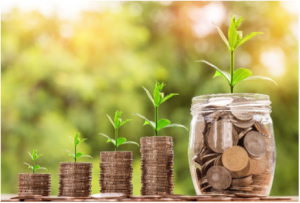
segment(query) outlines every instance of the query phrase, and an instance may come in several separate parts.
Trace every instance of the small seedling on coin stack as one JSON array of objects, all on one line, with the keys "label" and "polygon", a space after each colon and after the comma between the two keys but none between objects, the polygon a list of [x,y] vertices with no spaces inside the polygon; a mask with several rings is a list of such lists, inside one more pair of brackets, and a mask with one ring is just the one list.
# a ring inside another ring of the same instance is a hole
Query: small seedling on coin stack
[{"label": "small seedling on coin stack", "polygon": [[225,78],[229,84],[231,93],[233,93],[233,90],[237,83],[242,82],[240,81],[255,80],[259,80],[259,79],[271,81],[277,85],[275,81],[270,78],[262,76],[251,76],[252,74],[253,73],[249,70],[244,68],[240,68],[234,71],[234,53],[237,48],[255,36],[260,34],[264,34],[261,32],[253,32],[249,34],[243,38],[243,32],[237,30],[241,24],[244,19],[244,18],[241,17],[237,19],[235,17],[231,16],[231,23],[228,29],[228,41],[222,31],[219,27],[214,24],[217,29],[218,32],[222,39],[225,43],[230,53],[230,73],[220,70],[219,68],[212,64],[204,60],[200,60],[197,62],[203,62],[217,70],[216,71],[214,77],[221,76]]},{"label": "small seedling on coin stack", "polygon": [[63,149],[70,154],[68,155],[74,157],[74,161],[76,162],[78,158],[84,157],[93,158],[89,155],[83,155],[83,153],[79,152],[77,152],[77,146],[84,141],[88,139],[85,138],[81,139],[79,137],[79,133],[76,133],[73,139],[70,135],[69,137],[70,139],[74,145],[75,149],[75,153],[70,152],[69,150]]},{"label": "small seedling on coin stack", "polygon": [[25,162],[23,163],[29,166],[27,167],[33,170],[32,171],[34,174],[36,170],[38,170],[42,169],[47,170],[46,168],[42,167],[38,166],[40,165],[35,165],[35,163],[36,159],[37,159],[42,156],[44,155],[42,154],[38,155],[37,152],[37,150],[33,150],[33,151],[32,155],[28,150],[28,153],[30,156],[33,162],[33,165],[32,166],[29,164]]},{"label": "small seedling on coin stack", "polygon": [[167,119],[162,119],[158,120],[158,109],[160,105],[172,97],[179,94],[175,93],[172,93],[166,96],[163,95],[165,94],[161,92],[162,88],[166,85],[162,82],[160,85],[158,82],[156,82],[155,87],[153,94],[153,99],[149,91],[144,87],[142,88],[145,90],[155,109],[155,122],[151,121],[143,116],[137,113],[134,113],[134,115],[136,115],[144,119],[145,121],[144,125],[149,125],[153,128],[155,132],[155,136],[157,136],[159,131],[164,128],[173,127],[181,127],[187,129],[185,130],[189,130],[184,126],[179,124],[171,124],[171,121]]},{"label": "small seedling on coin stack", "polygon": [[121,111],[116,111],[115,113],[114,122],[112,119],[108,114],[107,116],[113,126],[115,130],[115,139],[113,139],[106,135],[102,133],[98,133],[101,135],[107,138],[108,139],[107,142],[109,142],[113,143],[114,147],[115,147],[115,151],[117,151],[119,146],[125,144],[135,144],[139,146],[139,144],[135,142],[131,141],[127,141],[127,139],[123,137],[118,137],[118,131],[121,126],[130,121],[132,120],[130,119],[129,119],[122,121],[121,117],[122,113]]}]

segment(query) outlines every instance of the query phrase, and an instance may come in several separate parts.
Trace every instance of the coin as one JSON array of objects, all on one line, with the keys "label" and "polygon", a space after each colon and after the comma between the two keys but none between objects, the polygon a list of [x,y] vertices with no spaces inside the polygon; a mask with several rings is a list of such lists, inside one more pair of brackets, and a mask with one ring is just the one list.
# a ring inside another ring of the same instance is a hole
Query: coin
[{"label": "coin", "polygon": [[248,155],[247,153],[242,147],[238,146],[234,146],[225,150],[222,156],[222,162],[225,167],[229,170],[233,172],[236,172],[241,171],[245,168],[246,168],[249,161]]},{"label": "coin", "polygon": [[265,156],[266,152],[266,144],[265,140],[262,135],[258,132],[254,131],[249,131],[245,136],[243,144],[248,153],[250,157],[255,159],[259,159]]},{"label": "coin", "polygon": [[226,189],[231,185],[232,179],[230,172],[224,167],[220,166],[212,166],[207,172],[207,178],[209,185],[210,185],[216,189],[221,189],[219,190]]},{"label": "coin", "polygon": [[223,166],[222,161],[222,155],[219,155],[219,156],[215,158],[214,165],[216,165]]},{"label": "coin", "polygon": [[254,120],[246,121],[241,121],[232,119],[231,121],[234,126],[238,127],[243,129],[252,127],[255,121]]},{"label": "coin", "polygon": [[233,146],[232,131],[233,127],[229,119],[222,119],[212,124],[212,127],[208,130],[207,139],[207,143],[210,149],[217,153],[223,153],[224,150],[232,146]]},{"label": "coin", "polygon": [[242,139],[244,136],[245,135],[250,131],[252,130],[252,127],[245,129],[239,133],[239,139]]},{"label": "coin", "polygon": [[291,200],[291,197],[260,197],[260,200],[268,200],[273,201],[280,200],[282,201],[287,200]]},{"label": "coin", "polygon": [[232,186],[236,186],[238,187],[242,186],[246,186],[250,185],[253,181],[252,179],[252,175],[242,178],[234,179],[232,179]]},{"label": "coin", "polygon": [[166,140],[172,142],[173,142],[173,138],[170,136],[158,136],[154,137],[150,136],[152,137],[141,137],[140,140],[141,142],[146,141],[162,141]]},{"label": "coin", "polygon": [[216,158],[216,157],[220,155],[217,153],[212,153],[210,154],[206,154],[202,156],[200,156],[200,164],[202,165],[206,162],[211,160],[212,159]]},{"label": "coin", "polygon": [[230,189],[231,190],[247,191],[252,191],[252,187],[247,186],[243,187],[231,186]]},{"label": "coin", "polygon": [[258,132],[259,132],[263,135],[269,137],[272,135],[265,125],[260,122],[255,122],[254,125]]}]

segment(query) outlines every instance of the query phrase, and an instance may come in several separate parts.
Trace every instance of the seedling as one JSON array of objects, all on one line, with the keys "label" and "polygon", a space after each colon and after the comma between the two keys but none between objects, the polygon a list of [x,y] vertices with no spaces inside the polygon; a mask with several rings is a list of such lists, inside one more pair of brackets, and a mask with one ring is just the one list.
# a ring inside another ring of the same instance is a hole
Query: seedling
[{"label": "seedling", "polygon": [[264,34],[261,32],[253,32],[249,34],[243,38],[243,32],[237,30],[241,24],[244,19],[244,18],[241,17],[236,20],[236,18],[232,16],[231,17],[231,23],[228,29],[228,41],[222,31],[219,27],[214,24],[217,29],[218,32],[222,39],[225,43],[230,53],[230,73],[220,70],[219,68],[212,64],[204,60],[200,60],[197,62],[202,62],[216,69],[215,75],[212,77],[214,78],[218,76],[221,76],[225,78],[229,84],[231,93],[233,93],[233,90],[236,85],[237,84],[242,81],[253,80],[258,80],[260,79],[267,80],[271,81],[277,85],[275,81],[270,78],[262,76],[252,76],[251,77],[252,73],[250,70],[243,68],[238,69],[234,72],[234,53],[237,48],[255,36],[260,34]]},{"label": "seedling", "polygon": [[34,174],[36,170],[38,170],[42,169],[47,170],[46,168],[42,167],[38,166],[40,165],[35,165],[35,163],[36,159],[37,159],[42,156],[44,155],[42,154],[38,155],[37,152],[37,150],[33,150],[33,151],[32,155],[28,150],[28,153],[30,156],[33,162],[33,165],[32,166],[29,164],[25,162],[23,163],[29,166],[27,167],[33,170],[32,171]]},{"label": "seedling", "polygon": [[121,126],[130,121],[132,120],[130,119],[129,119],[122,121],[121,117],[120,119],[122,112],[120,111],[116,111],[115,113],[114,122],[112,119],[108,114],[107,116],[113,126],[115,130],[115,139],[113,139],[106,135],[102,133],[98,133],[101,135],[107,138],[108,139],[107,142],[109,142],[113,143],[114,147],[115,147],[115,151],[117,151],[119,146],[125,144],[135,144],[139,146],[139,144],[135,142],[131,141],[127,141],[127,139],[123,137],[118,137],[118,131]]},{"label": "seedling", "polygon": [[70,154],[68,155],[74,157],[74,161],[76,162],[78,158],[85,157],[93,158],[89,155],[83,155],[83,153],[79,152],[77,152],[77,146],[84,141],[88,139],[85,138],[81,139],[79,137],[79,133],[76,133],[73,139],[70,135],[69,137],[71,141],[74,145],[75,149],[75,153],[71,153],[69,150],[65,149],[64,150]]},{"label": "seedling", "polygon": [[161,92],[162,88],[166,85],[162,82],[160,85],[158,82],[156,82],[155,87],[153,94],[153,99],[149,91],[144,87],[142,88],[145,90],[155,109],[155,122],[151,121],[143,116],[137,113],[134,113],[134,115],[136,115],[144,119],[145,121],[144,125],[149,125],[153,128],[155,132],[155,136],[157,136],[159,131],[164,128],[173,127],[181,127],[187,129],[185,130],[189,130],[184,126],[179,124],[171,124],[171,121],[167,119],[162,119],[158,120],[158,109],[160,105],[172,97],[179,94],[176,93],[172,93],[166,96],[163,95],[165,94]]}]

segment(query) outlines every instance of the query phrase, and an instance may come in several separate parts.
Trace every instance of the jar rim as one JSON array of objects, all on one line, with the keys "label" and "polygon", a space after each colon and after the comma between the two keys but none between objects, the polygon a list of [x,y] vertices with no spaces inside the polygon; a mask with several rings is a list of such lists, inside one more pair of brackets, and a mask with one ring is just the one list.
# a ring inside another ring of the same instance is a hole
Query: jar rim
[{"label": "jar rim", "polygon": [[208,94],[204,95],[196,96],[192,98],[193,103],[196,102],[201,102],[202,100],[206,100],[211,98],[222,97],[235,97],[233,96],[240,97],[246,97],[254,99],[255,97],[255,100],[268,100],[270,99],[269,95],[256,93],[221,93],[219,94]]},{"label": "jar rim", "polygon": [[225,94],[214,94],[204,95],[193,97],[192,101],[191,112],[192,116],[202,112],[209,112],[211,113],[215,111],[231,111],[234,107],[235,111],[247,111],[267,113],[271,113],[271,105],[270,107],[271,102],[269,98],[269,95],[253,93],[229,93]]}]

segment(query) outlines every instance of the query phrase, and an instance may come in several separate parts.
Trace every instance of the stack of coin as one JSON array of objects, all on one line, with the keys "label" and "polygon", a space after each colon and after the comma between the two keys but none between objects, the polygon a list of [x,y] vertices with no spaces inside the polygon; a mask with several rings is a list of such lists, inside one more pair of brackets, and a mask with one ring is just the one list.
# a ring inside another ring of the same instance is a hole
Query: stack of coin
[{"label": "stack of coin", "polygon": [[18,194],[19,196],[24,195],[36,195],[49,196],[51,192],[51,174],[38,174],[34,173],[30,174],[24,173],[20,173],[22,174],[18,174]]},{"label": "stack of coin", "polygon": [[68,162],[62,162],[61,164],[60,162],[59,177],[59,192],[58,196],[82,197],[88,197],[91,195],[91,191],[92,169],[92,163],[88,163]]},{"label": "stack of coin", "polygon": [[140,149],[141,153],[141,168],[142,176],[141,180],[142,184],[141,193],[143,195],[154,195],[173,194],[173,190],[174,186],[173,181],[173,166],[174,162],[173,143],[172,137],[143,137],[140,139],[141,145]]},{"label": "stack of coin", "polygon": [[133,188],[132,183],[132,175],[133,171],[132,167],[133,157],[132,159],[133,154],[129,151],[110,151],[108,152],[100,152],[100,193],[122,193],[126,196],[131,196]]},{"label": "stack of coin", "polygon": [[221,193],[225,194],[242,193],[268,195],[270,190],[273,179],[275,162],[275,148],[273,132],[267,109],[266,112],[257,110],[255,101],[244,97],[225,97],[227,98],[209,99],[202,103],[201,111],[196,119],[191,133],[194,138],[193,148],[192,175],[196,180],[195,183],[202,194]]}]

